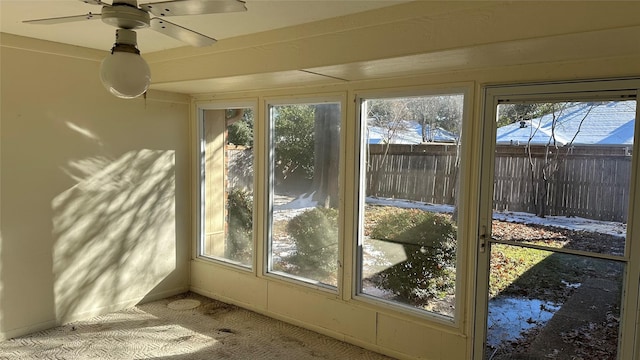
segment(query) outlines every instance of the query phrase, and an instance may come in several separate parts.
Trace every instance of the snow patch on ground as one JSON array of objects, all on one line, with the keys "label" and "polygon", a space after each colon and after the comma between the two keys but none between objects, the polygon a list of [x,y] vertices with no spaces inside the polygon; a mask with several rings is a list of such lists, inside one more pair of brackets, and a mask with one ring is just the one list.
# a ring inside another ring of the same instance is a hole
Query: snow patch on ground
[{"label": "snow patch on ground", "polygon": [[552,216],[548,216],[542,218],[530,213],[514,212],[494,212],[493,218],[497,220],[526,224],[532,224],[555,227],[578,231],[592,232],[610,235],[620,237],[626,237],[626,224],[621,223],[587,219],[578,217]]},{"label": "snow patch on ground", "polygon": [[431,212],[442,213],[452,213],[455,207],[451,205],[441,205],[431,204],[409,200],[397,199],[389,198],[371,197],[367,197],[365,202],[369,205],[391,206],[401,208],[418,209]]},{"label": "snow patch on ground", "polygon": [[561,305],[536,299],[505,297],[492,298],[490,302],[487,322],[488,330],[490,334],[487,338],[487,344],[494,348],[510,340],[513,340],[519,337],[521,333],[534,327],[542,325],[549,321],[555,312],[560,309]]},{"label": "snow patch on ground", "polygon": [[576,289],[580,287],[583,284],[579,283],[570,283],[564,280],[561,280],[561,283],[566,286],[564,287]]},{"label": "snow patch on ground", "polygon": [[312,194],[302,194],[296,198],[279,195],[274,195],[273,216],[273,220],[274,222],[286,220],[290,220],[302,213],[313,208],[317,207],[317,202],[312,199],[315,192],[310,193]]},{"label": "snow patch on ground", "polygon": [[295,209],[312,208],[317,207],[317,201],[313,201],[313,196],[316,192],[311,192],[313,193],[300,195],[290,202],[278,204],[277,201],[274,206],[274,210],[282,210]]}]

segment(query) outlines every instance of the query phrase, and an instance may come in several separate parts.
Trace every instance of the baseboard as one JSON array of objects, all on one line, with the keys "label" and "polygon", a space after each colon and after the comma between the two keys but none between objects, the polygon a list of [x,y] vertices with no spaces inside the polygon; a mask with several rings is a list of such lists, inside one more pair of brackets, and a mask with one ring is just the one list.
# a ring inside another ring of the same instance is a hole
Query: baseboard
[{"label": "baseboard", "polygon": [[58,326],[58,321],[54,320],[44,322],[19,328],[4,332],[0,332],[0,341],[2,341],[17,337],[36,332],[45,330],[53,327]]},{"label": "baseboard", "polygon": [[184,286],[160,292],[153,292],[143,296],[121,301],[117,303],[104,306],[80,313],[74,314],[64,320],[61,324],[89,319],[101,315],[133,307],[138,304],[140,304],[161,299],[183,293],[188,291],[190,289]]},{"label": "baseboard", "polygon": [[44,322],[3,332],[0,332],[0,341],[22,336],[36,332],[46,330],[58,326],[73,322],[85,320],[98,316],[132,307],[138,304],[158,300],[183,293],[189,291],[188,285],[160,292],[152,293],[142,296],[99,307],[86,311],[72,314],[62,319],[57,319]]}]

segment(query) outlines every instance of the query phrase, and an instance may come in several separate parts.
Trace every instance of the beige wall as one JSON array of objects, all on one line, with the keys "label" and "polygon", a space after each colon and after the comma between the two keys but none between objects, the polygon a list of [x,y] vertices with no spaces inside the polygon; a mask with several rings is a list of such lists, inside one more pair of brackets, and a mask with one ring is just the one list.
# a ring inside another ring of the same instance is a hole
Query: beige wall
[{"label": "beige wall", "polygon": [[188,100],[187,96],[156,92],[147,99],[121,100],[109,95],[98,80],[99,59],[104,55],[100,52],[15,37],[3,33],[0,53],[1,75],[1,132],[0,315],[0,338],[12,337],[65,322],[131,306],[144,298],[162,297],[187,290],[189,279],[189,209]]}]

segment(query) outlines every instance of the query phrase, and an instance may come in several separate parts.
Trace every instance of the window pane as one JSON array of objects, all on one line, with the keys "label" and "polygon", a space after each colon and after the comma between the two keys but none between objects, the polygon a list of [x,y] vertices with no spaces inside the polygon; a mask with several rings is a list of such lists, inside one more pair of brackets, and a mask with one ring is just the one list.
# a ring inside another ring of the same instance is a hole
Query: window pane
[{"label": "window pane", "polygon": [[251,267],[253,262],[253,112],[249,109],[229,109],[225,110],[206,110],[203,125],[203,135],[204,193],[203,222],[204,238],[201,255],[209,256]]},{"label": "window pane", "polygon": [[338,272],[338,182],[341,108],[339,103],[280,105],[270,107],[271,141],[271,193],[273,205],[270,222],[269,271],[313,283],[333,286],[337,286]]},{"label": "window pane", "polygon": [[460,158],[460,147],[463,100],[463,94],[448,95],[364,100],[362,114],[365,148],[361,161],[364,181],[362,194],[365,198],[364,207],[360,209],[362,222],[359,253],[360,293],[404,305],[450,317],[454,316],[456,283],[455,278],[457,242],[457,189]]},{"label": "window pane", "polygon": [[[617,256],[624,255],[631,177],[631,153],[633,142],[636,107],[636,100],[619,101],[503,104],[498,105],[494,185],[494,219],[509,222],[536,224],[557,229],[552,237],[523,239],[506,233],[503,239],[557,248],[565,248]],[[570,231],[576,229],[589,232],[589,236],[576,236]],[[494,236],[502,236],[501,228],[493,229]]]}]

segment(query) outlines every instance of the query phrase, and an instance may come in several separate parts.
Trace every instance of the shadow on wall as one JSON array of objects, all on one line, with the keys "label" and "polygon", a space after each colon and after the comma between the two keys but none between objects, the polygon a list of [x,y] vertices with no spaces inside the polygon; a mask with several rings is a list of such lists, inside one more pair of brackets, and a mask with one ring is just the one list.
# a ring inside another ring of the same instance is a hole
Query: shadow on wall
[{"label": "shadow on wall", "polygon": [[52,199],[54,244],[53,257],[54,292],[56,318],[62,322],[72,321],[97,309],[110,307],[136,300],[151,290],[176,268],[175,199],[175,153],[169,150],[139,150],[128,152],[115,161],[104,157],[96,157],[70,163],[64,171],[79,181],[76,185]]}]

